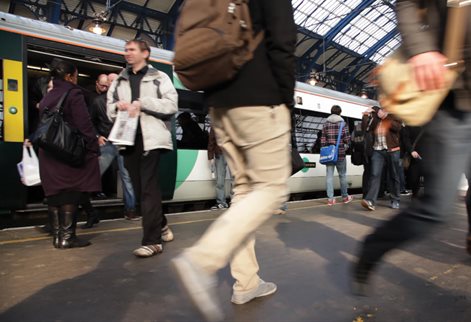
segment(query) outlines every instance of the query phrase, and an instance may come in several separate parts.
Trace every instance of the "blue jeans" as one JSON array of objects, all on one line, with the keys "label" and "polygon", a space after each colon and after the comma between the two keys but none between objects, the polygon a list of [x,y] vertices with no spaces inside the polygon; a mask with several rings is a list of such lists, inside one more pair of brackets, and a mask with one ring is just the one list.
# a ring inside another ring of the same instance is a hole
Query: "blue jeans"
[{"label": "blue jeans", "polygon": [[100,176],[107,170],[114,160],[116,158],[123,188],[124,200],[126,210],[134,210],[136,206],[135,196],[132,184],[131,179],[127,170],[124,165],[124,161],[123,156],[120,155],[117,147],[110,142],[106,142],[105,145],[100,147],[101,154],[99,158]]},{"label": "blue jeans", "polygon": [[399,159],[398,165],[398,169],[397,170],[399,175],[400,185],[400,192],[402,192],[406,190],[405,177],[404,169],[403,164],[403,159]]},{"label": "blue jeans", "polygon": [[326,181],[327,195],[329,199],[334,199],[334,193],[333,180],[335,168],[337,169],[339,176],[342,197],[348,197],[348,184],[346,174],[346,159],[339,161],[335,164],[330,164],[326,165]]},{"label": "blue jeans", "polygon": [[223,155],[216,155],[215,158],[215,163],[216,185],[216,198],[217,204],[219,204],[227,206],[226,198],[225,185],[226,171],[227,167],[227,163]]},{"label": "blue jeans", "polygon": [[381,180],[384,167],[387,166],[389,175],[387,176],[388,188],[392,201],[400,202],[400,180],[398,172],[400,157],[400,151],[393,152],[389,152],[385,150],[378,151],[374,150],[371,159],[371,172],[369,184],[369,189],[365,197],[366,200],[370,201],[374,204],[376,204],[377,199],[381,184]]}]

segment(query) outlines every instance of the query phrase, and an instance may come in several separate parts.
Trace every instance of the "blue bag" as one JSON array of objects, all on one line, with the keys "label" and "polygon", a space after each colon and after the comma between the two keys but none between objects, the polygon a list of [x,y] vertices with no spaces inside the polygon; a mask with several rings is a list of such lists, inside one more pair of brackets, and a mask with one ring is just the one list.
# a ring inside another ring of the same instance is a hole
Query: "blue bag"
[{"label": "blue bag", "polygon": [[319,162],[324,165],[329,164],[336,164],[338,157],[339,146],[341,137],[345,122],[341,122],[339,133],[337,139],[336,145],[331,145],[324,147],[323,146],[320,150],[320,158]]}]

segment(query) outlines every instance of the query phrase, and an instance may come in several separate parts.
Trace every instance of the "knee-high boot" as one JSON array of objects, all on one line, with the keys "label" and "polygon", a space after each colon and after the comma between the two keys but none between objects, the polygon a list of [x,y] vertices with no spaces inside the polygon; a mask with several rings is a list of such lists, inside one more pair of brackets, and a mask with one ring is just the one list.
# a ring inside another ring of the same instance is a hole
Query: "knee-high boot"
[{"label": "knee-high boot", "polygon": [[59,210],[58,208],[54,208],[48,210],[49,223],[50,225],[53,238],[53,245],[55,248],[59,248],[60,240],[60,231],[59,214]]},{"label": "knee-high boot", "polygon": [[76,226],[77,220],[76,211],[70,212],[72,211],[60,211],[60,217],[59,215],[61,229],[60,240],[60,248],[70,248],[85,247],[91,244],[89,241],[83,240],[76,236]]}]

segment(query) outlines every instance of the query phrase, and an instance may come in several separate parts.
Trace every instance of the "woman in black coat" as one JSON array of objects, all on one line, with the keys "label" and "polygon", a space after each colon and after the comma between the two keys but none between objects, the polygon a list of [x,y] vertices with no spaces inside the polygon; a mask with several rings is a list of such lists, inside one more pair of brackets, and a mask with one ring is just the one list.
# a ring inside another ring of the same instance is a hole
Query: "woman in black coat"
[{"label": "woman in black coat", "polygon": [[65,92],[69,92],[63,104],[63,116],[65,121],[78,130],[84,136],[87,143],[87,150],[84,164],[79,167],[74,167],[54,157],[44,150],[39,148],[39,163],[42,185],[48,201],[48,210],[53,232],[53,245],[57,248],[87,247],[89,242],[78,239],[75,234],[78,204],[85,194],[101,190],[101,185],[98,158],[99,150],[96,134],[91,121],[82,91],[77,85],[78,70],[74,65],[64,60],[55,59],[51,64],[50,68],[53,81],[53,89],[45,95],[39,105],[41,117],[46,109],[53,110]]}]

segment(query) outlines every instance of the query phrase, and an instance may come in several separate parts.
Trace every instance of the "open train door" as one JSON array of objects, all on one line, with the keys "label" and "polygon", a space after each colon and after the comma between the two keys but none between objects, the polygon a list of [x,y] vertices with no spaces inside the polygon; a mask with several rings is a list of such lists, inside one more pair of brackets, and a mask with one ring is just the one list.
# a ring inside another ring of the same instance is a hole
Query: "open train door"
[{"label": "open train door", "polygon": [[22,144],[25,134],[27,112],[25,108],[25,87],[24,48],[24,41],[23,36],[16,34],[3,31],[0,31],[0,43],[5,44],[0,47],[0,158],[0,213],[4,212],[8,212],[13,209],[20,209],[25,208],[27,198],[26,187],[21,184],[17,169],[17,163],[21,161],[22,155]]}]

